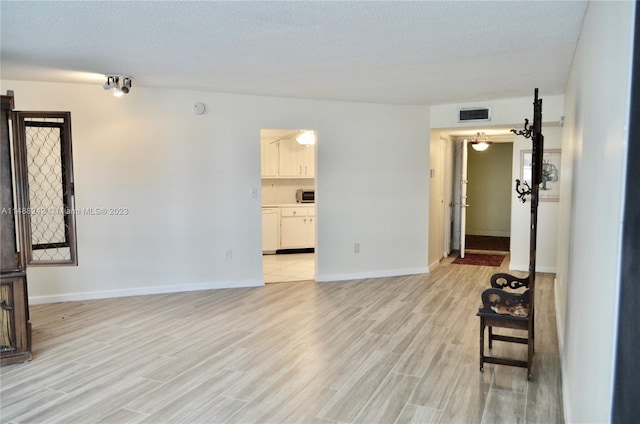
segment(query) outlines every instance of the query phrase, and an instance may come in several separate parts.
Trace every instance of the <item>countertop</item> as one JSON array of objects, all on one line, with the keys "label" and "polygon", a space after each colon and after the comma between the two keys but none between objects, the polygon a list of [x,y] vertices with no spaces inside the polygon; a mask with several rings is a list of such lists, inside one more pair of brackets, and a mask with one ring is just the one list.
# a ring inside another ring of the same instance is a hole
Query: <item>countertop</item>
[{"label": "countertop", "polygon": [[314,207],[316,203],[285,203],[281,204],[274,204],[262,205],[262,208],[266,208],[287,207]]}]

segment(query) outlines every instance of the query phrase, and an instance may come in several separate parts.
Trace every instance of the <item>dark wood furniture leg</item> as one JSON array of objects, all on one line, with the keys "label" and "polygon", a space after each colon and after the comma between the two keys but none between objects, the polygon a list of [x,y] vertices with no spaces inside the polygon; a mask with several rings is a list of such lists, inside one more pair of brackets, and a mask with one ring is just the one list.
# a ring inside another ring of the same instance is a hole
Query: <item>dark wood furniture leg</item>
[{"label": "dark wood furniture leg", "polygon": [[481,317],[480,320],[480,371],[482,372],[484,368],[483,369],[484,359],[484,331],[485,327],[484,318]]}]

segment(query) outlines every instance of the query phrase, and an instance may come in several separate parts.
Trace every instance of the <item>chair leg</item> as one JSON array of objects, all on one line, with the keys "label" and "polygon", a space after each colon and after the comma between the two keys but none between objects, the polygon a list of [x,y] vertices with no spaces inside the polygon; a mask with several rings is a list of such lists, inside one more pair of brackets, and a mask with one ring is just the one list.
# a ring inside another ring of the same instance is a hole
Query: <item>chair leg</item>
[{"label": "chair leg", "polygon": [[532,367],[533,357],[535,350],[535,312],[533,312],[529,318],[531,321],[530,332],[528,335],[528,350],[527,365],[528,375],[527,377],[529,381],[532,377]]},{"label": "chair leg", "polygon": [[528,335],[528,339],[527,362],[527,379],[531,381],[532,375],[532,368],[534,349],[534,344],[533,333],[532,333]]},{"label": "chair leg", "polygon": [[531,380],[532,378],[532,358],[528,358],[527,369],[527,380]]},{"label": "chair leg", "polygon": [[488,345],[489,349],[492,349],[493,334],[492,330],[492,326],[489,326],[488,329]]},{"label": "chair leg", "polygon": [[531,339],[530,343],[532,344],[532,355],[535,351],[535,318],[533,313],[531,317],[532,323],[532,330]]},{"label": "chair leg", "polygon": [[480,318],[480,371],[483,372],[484,358],[484,326],[485,328],[484,322],[484,318]]}]

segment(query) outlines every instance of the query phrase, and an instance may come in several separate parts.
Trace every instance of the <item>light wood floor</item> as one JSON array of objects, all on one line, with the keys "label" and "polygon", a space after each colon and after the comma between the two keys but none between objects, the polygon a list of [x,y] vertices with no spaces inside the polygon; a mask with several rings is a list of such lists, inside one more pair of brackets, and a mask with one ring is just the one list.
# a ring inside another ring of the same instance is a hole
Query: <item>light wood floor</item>
[{"label": "light wood floor", "polygon": [[[553,274],[538,274],[537,339],[533,381],[527,381],[525,369],[487,364],[483,374],[478,369],[479,322],[475,314],[480,303],[480,294],[497,268],[450,264],[449,258],[428,275],[324,283],[302,282],[274,284],[259,288],[217,290],[32,306],[33,362],[1,367],[1,421],[5,423],[253,423],[257,422],[292,423],[514,423],[519,422],[554,423],[563,421],[558,352],[553,307]],[[494,350],[524,356],[524,346],[496,342]]]}]

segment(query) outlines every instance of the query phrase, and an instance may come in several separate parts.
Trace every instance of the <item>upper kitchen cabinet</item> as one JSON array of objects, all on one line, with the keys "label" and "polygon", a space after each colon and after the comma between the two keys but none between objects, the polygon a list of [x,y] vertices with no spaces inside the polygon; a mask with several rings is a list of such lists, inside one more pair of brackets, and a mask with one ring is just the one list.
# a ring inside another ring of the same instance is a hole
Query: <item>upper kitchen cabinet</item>
[{"label": "upper kitchen cabinet", "polygon": [[296,136],[300,134],[300,130],[261,130],[261,176],[264,178],[315,178],[315,145],[302,145],[296,140]]},{"label": "upper kitchen cabinet", "polygon": [[279,177],[306,178],[315,178],[315,145],[301,145],[294,139],[290,140],[281,140],[279,143]]},{"label": "upper kitchen cabinet", "polygon": [[275,177],[279,177],[279,141],[275,141],[267,139],[263,139],[261,142],[261,174],[263,178]]}]

